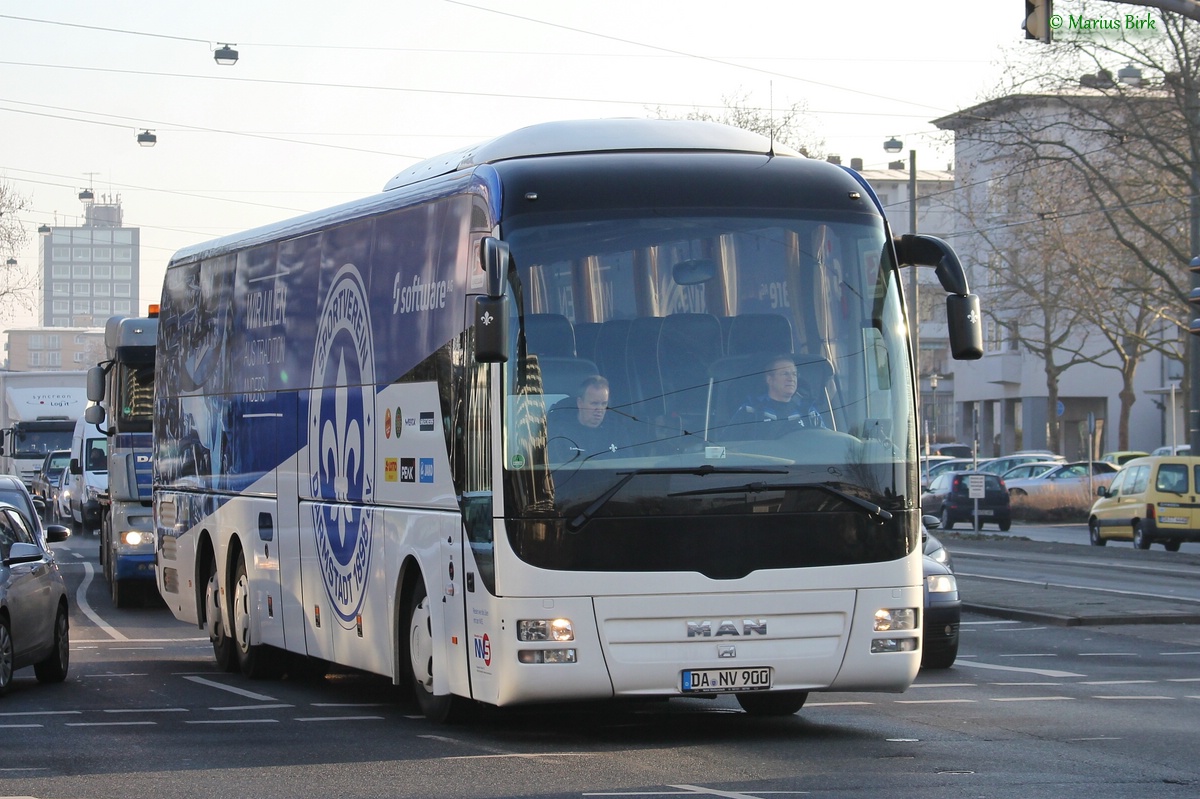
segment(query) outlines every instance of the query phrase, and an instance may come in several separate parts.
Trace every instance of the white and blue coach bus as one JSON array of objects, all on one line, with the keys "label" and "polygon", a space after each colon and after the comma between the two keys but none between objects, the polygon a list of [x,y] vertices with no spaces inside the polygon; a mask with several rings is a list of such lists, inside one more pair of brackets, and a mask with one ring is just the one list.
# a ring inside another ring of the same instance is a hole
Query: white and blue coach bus
[{"label": "white and blue coach bus", "polygon": [[[709,123],[659,120],[605,120],[541,124],[411,167],[369,198],[183,250],[169,264],[162,293],[157,358],[154,477],[158,587],[175,615],[208,631],[219,665],[252,677],[269,676],[294,655],[377,673],[412,687],[426,716],[449,720],[477,702],[495,706],[567,700],[733,694],[749,713],[794,714],[812,691],[903,691],[919,670],[922,581],[914,373],[898,265],[934,266],[945,290],[954,357],[981,356],[978,303],[951,248],[931,236],[892,237],[876,196],[855,172],[783,150],[761,135]],[[806,408],[733,423],[768,392],[765,372],[793,368]],[[612,424],[601,446],[583,429],[584,405]]]}]

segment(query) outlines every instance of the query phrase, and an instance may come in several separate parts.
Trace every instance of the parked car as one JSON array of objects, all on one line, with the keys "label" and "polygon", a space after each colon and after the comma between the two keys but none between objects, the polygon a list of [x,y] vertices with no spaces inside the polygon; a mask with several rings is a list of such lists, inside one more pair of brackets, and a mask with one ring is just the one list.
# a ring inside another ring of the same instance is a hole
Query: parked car
[{"label": "parked car", "polygon": [[1060,492],[1083,490],[1087,496],[1091,496],[1097,486],[1109,484],[1119,469],[1112,464],[1101,461],[1091,461],[1091,477],[1089,482],[1089,462],[1081,461],[1057,465],[1035,476],[1020,479],[1006,480],[1010,496],[1015,497],[1038,494],[1055,491]]},{"label": "parked car", "polygon": [[961,443],[933,443],[929,445],[929,452],[933,454],[968,459],[972,458],[974,454],[974,449],[972,445]]},{"label": "parked car", "polygon": [[953,458],[955,459],[944,460],[931,465],[922,475],[922,483],[923,487],[927,487],[932,484],[933,480],[945,472],[969,470],[974,469],[974,461],[970,459]]},{"label": "parked car", "polygon": [[[14,672],[31,664],[40,682],[60,682],[66,678],[69,665],[69,621],[65,582],[53,556],[20,509],[8,503],[0,503],[0,695],[11,688]],[[66,540],[70,532],[59,524],[45,529],[50,543]]]},{"label": "parked car", "polygon": [[1120,466],[1135,458],[1148,456],[1150,453],[1139,451],[1111,451],[1102,455],[1100,460],[1118,466]]},{"label": "parked car", "polygon": [[1091,508],[1088,521],[1090,542],[1101,547],[1109,540],[1130,540],[1136,548],[1146,550],[1154,543],[1161,543],[1169,551],[1177,551],[1183,541],[1200,541],[1200,457],[1182,456],[1151,456],[1130,461],[1124,465],[1108,486],[1097,489],[1098,498]]},{"label": "parked car", "polygon": [[961,617],[961,601],[948,552],[934,536],[926,533],[923,563],[924,585],[924,617],[922,625],[922,649],[921,668],[942,669],[951,667],[957,658]]},{"label": "parked car", "polygon": [[[1002,532],[1011,528],[1011,512],[1009,494],[1003,480],[997,475],[982,472],[956,471],[944,473],[936,477],[927,490],[921,496],[921,513],[937,516],[940,520],[940,529],[950,531],[957,522],[969,522],[979,531],[985,523],[996,523]],[[969,496],[972,478],[983,483],[983,496],[977,500]]]},{"label": "parked car", "polygon": [[1004,475],[1010,468],[1027,463],[1052,461],[1058,463],[1065,462],[1065,458],[1046,452],[1027,451],[1015,453],[1008,455],[981,461],[978,470],[998,475]]},{"label": "parked car", "polygon": [[1059,463],[1052,461],[1035,461],[1014,466],[1001,475],[1007,484],[1011,484],[1011,481],[1015,479],[1023,479],[1037,476],[1060,465]]},{"label": "parked car", "polygon": [[41,466],[33,477],[30,491],[33,496],[42,500],[48,507],[53,485],[57,484],[61,472],[69,465],[70,457],[70,450],[64,449],[51,451],[47,453]]},{"label": "parked car", "polygon": [[1159,447],[1153,450],[1149,455],[1158,457],[1168,455],[1190,455],[1191,447],[1189,443],[1184,445],[1166,446]]}]

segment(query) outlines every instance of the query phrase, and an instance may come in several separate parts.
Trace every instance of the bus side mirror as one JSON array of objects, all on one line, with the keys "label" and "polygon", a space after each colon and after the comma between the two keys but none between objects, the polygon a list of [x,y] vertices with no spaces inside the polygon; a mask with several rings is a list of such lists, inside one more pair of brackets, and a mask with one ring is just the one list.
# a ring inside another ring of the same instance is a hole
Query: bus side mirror
[{"label": "bus side mirror", "polygon": [[475,361],[483,363],[502,363],[508,360],[508,318],[505,299],[501,297],[476,297],[474,326],[475,352]]},{"label": "bus side mirror", "polygon": [[937,237],[917,234],[905,234],[895,241],[898,265],[933,267],[942,287],[947,293],[948,330],[952,357],[957,360],[974,360],[983,356],[983,335],[979,297],[970,293],[966,274],[956,254],[949,244]]},{"label": "bus side mirror", "polygon": [[952,357],[957,360],[976,360],[983,356],[983,332],[979,297],[973,294],[959,295],[952,294],[947,296],[947,314],[948,332]]},{"label": "bus side mirror", "polygon": [[491,236],[481,239],[480,254],[482,267],[486,275],[487,285],[487,293],[490,298],[502,298],[505,293],[506,280],[511,258],[509,244]]}]

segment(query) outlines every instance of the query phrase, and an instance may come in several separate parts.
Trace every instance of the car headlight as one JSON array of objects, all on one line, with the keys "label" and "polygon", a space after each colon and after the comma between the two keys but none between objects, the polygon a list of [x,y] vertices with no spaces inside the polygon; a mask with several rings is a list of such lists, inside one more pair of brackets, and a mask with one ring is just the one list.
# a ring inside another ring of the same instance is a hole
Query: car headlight
[{"label": "car headlight", "polygon": [[940,546],[930,551],[925,553],[930,558],[949,569],[952,569],[952,560],[949,552],[944,546]]},{"label": "car headlight", "polygon": [[152,538],[150,533],[141,531],[128,531],[120,534],[120,540],[122,544],[135,547],[150,542]]},{"label": "car headlight", "polygon": [[89,485],[85,490],[85,496],[87,501],[94,501],[98,500],[100,492],[97,487]]},{"label": "car headlight", "polygon": [[932,574],[926,576],[926,585],[928,593],[952,593],[957,592],[957,586],[956,579],[953,575],[947,574]]}]

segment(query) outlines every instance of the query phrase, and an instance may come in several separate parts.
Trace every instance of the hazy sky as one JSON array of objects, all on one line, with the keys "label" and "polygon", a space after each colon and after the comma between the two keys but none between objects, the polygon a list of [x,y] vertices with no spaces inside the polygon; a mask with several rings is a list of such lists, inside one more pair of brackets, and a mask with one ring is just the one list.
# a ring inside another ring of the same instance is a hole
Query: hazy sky
[{"label": "hazy sky", "polygon": [[[868,168],[887,164],[881,142],[894,135],[917,152],[920,167],[944,168],[953,156],[949,142],[928,121],[974,103],[1001,81],[1001,58],[1040,45],[1022,39],[1022,0],[851,0],[844,2],[729,0],[464,0],[213,0],[195,3],[118,0],[0,0],[0,177],[31,202],[21,220],[31,234],[39,224],[80,224],[79,190],[90,186],[100,198],[120,196],[126,225],[142,228],[142,304],[157,300],[165,263],[183,246],[377,192],[393,174],[419,160],[529,124],[554,119],[685,114],[695,109],[719,112],[725,97],[746,96],[753,105],[780,108],[804,101],[827,153],[863,158]],[[225,42],[236,47],[241,59],[231,68],[215,65],[211,52]],[[34,269],[38,253],[32,234],[17,267]],[[144,128],[156,132],[156,147],[139,148],[135,137]],[[0,328],[36,324],[35,315],[0,320]]]}]

